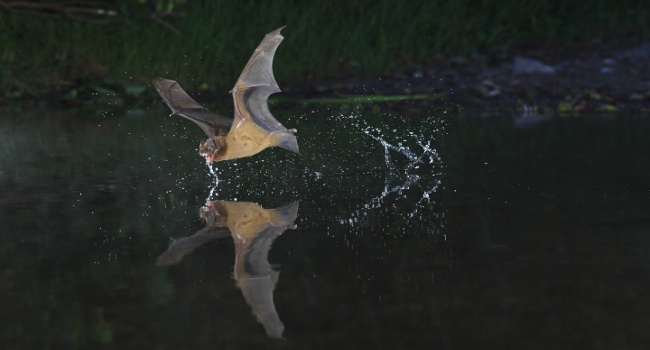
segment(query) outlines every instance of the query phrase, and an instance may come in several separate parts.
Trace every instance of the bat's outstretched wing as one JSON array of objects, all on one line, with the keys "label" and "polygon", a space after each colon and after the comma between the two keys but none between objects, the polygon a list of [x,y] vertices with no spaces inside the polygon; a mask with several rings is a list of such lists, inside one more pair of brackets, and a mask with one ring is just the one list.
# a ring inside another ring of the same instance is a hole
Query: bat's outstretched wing
[{"label": "bat's outstretched wing", "polygon": [[198,247],[208,242],[214,241],[221,238],[231,236],[229,228],[215,227],[208,225],[191,236],[176,239],[172,239],[171,243],[165,252],[159,255],[156,261],[157,266],[166,266],[178,264],[184,257],[190,254]]},{"label": "bat's outstretched wing", "polygon": [[247,118],[264,130],[274,135],[278,142],[278,146],[298,153],[297,141],[293,133],[280,123],[270,112],[267,101],[270,95],[281,91],[274,77],[272,66],[276,50],[284,37],[280,33],[284,26],[266,35],[253,54],[239,77],[233,90],[235,105],[235,117],[231,128],[237,128]]},{"label": "bat's outstretched wing", "polygon": [[299,200],[282,207],[271,210],[275,215],[270,225],[255,235],[245,253],[245,262],[242,266],[245,271],[236,271],[237,283],[246,301],[251,307],[258,320],[262,323],[269,337],[281,339],[284,327],[275,308],[273,297],[273,292],[278,280],[279,272],[273,269],[268,260],[268,255],[274,241],[278,237],[288,229],[295,228],[294,223],[298,214]]},{"label": "bat's outstretched wing", "polygon": [[160,78],[156,78],[153,82],[155,88],[159,94],[172,111],[173,113],[190,120],[200,126],[203,131],[210,137],[221,135],[226,135],[232,123],[233,120],[211,112],[191,98],[180,86],[176,81]]}]

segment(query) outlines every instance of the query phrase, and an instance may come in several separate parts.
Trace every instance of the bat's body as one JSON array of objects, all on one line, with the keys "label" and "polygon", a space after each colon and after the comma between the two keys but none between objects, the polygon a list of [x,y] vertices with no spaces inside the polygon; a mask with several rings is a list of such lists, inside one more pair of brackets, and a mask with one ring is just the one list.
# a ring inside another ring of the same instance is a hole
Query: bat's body
[{"label": "bat's body", "polygon": [[267,100],[270,95],[281,91],[276,83],[272,69],[273,58],[276,50],[283,38],[279,28],[265,36],[246,65],[232,91],[235,112],[232,120],[209,111],[186,94],[177,82],[160,78],[154,79],[154,86],[163,99],[173,112],[198,124],[210,138],[200,143],[199,152],[208,162],[225,160],[252,156],[269,147],[279,147],[299,153],[294,129],[290,130],[277,121],[268,108]]}]

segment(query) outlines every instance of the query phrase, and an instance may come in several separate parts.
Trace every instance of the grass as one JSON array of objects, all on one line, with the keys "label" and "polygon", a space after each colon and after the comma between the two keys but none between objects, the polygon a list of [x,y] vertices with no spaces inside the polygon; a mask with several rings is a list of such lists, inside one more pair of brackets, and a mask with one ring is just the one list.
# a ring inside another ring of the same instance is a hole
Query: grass
[{"label": "grass", "polygon": [[[495,55],[503,54],[514,45],[566,44],[593,36],[620,36],[628,34],[643,36],[650,34],[650,9],[641,1],[600,0],[577,2],[557,0],[542,1],[494,0],[424,1],[420,2],[363,0],[296,3],[290,0],[259,3],[255,1],[223,2],[188,2],[175,8],[185,13],[184,17],[166,19],[181,32],[177,34],[145,16],[135,17],[121,16],[105,25],[64,19],[49,19],[4,11],[0,13],[0,88],[6,97],[64,91],[91,84],[133,82],[147,85],[156,75],[179,80],[189,90],[205,89],[225,90],[231,87],[253,50],[266,33],[282,25],[288,26],[283,32],[286,38],[276,56],[276,78],[284,85],[306,83],[317,79],[356,76],[382,76],[398,71],[409,71],[451,56],[479,52]],[[142,5],[134,1],[126,4],[134,8]]]},{"label": "grass", "polygon": [[430,98],[430,96],[425,94],[419,94],[415,95],[388,95],[355,96],[351,95],[336,97],[310,98],[303,98],[297,99],[276,97],[269,100],[270,103],[283,102],[305,104],[336,104],[359,103],[373,103],[384,102],[405,101],[422,100]]}]

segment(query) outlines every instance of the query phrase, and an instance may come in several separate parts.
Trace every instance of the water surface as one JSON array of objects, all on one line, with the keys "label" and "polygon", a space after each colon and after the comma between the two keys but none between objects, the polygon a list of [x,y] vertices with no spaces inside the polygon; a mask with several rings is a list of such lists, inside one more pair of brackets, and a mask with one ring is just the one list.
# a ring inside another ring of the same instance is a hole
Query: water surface
[{"label": "water surface", "polygon": [[160,107],[142,111],[3,111],[0,120],[0,315],[6,322],[0,333],[2,349],[45,348],[277,348],[457,348],[505,349],[646,348],[649,343],[650,241],[650,160],[650,120],[620,115],[514,120],[510,113],[454,113],[422,108],[413,112],[342,112],[321,106],[298,109],[274,107],[275,116],[288,127],[297,127],[301,157],[279,149],[267,150],[252,158],[217,164],[213,175],[196,153],[202,131]]}]

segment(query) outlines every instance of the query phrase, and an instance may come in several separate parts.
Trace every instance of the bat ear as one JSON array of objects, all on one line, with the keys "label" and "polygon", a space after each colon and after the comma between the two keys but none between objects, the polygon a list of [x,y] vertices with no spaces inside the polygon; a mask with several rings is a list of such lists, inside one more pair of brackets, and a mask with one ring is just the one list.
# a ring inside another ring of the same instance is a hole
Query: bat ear
[{"label": "bat ear", "polygon": [[199,149],[199,153],[203,154],[204,153],[213,152],[211,151],[219,150],[220,147],[218,142],[214,142],[216,141],[212,138],[210,138],[208,139],[200,142]]}]

